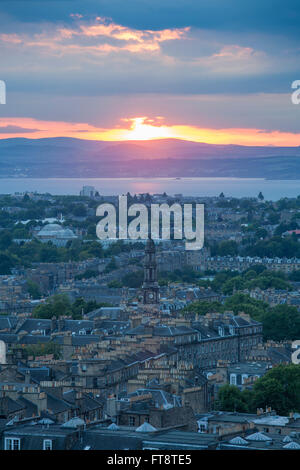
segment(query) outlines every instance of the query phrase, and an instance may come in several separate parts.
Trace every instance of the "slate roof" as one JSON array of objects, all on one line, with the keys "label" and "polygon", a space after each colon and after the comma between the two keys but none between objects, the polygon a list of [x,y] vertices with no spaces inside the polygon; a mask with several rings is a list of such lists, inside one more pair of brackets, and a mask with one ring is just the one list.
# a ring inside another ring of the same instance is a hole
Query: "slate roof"
[{"label": "slate roof", "polygon": [[41,367],[28,367],[18,366],[18,371],[22,373],[25,377],[26,372],[29,371],[31,380],[36,381],[34,382],[40,383],[41,381],[50,380],[51,374],[51,369],[48,367],[43,366]]},{"label": "slate roof", "polygon": [[[159,325],[161,326],[154,326],[153,329],[153,336],[172,337],[181,335],[197,333],[197,330],[184,326],[175,327],[171,326]],[[128,330],[124,333],[127,335],[139,335],[146,334],[146,329],[147,327],[143,325],[140,325],[134,329]]]},{"label": "slate roof", "polygon": [[[78,335],[80,330],[86,330],[87,334],[93,330],[94,326],[94,322],[89,320],[81,320],[63,319],[62,323],[57,320],[56,327],[52,332],[57,332],[61,331],[63,332],[70,331]],[[25,331],[29,333],[40,330],[45,330],[46,334],[50,334],[51,330],[51,325],[52,321],[49,319],[40,319],[28,318],[17,328],[16,333],[18,333],[21,331]],[[58,326],[60,323],[60,329]]]},{"label": "slate roof", "polygon": [[141,434],[133,432],[125,432],[120,430],[102,429],[87,429],[83,434],[83,438],[81,442],[79,441],[74,445],[73,450],[81,450],[88,446],[92,450],[123,450],[127,449],[129,450],[142,449],[142,432]]},{"label": "slate roof", "polygon": [[18,333],[21,331],[25,331],[29,333],[31,333],[34,331],[41,330],[45,330],[47,334],[51,329],[51,320],[45,319],[36,319],[30,318],[28,319],[27,319],[17,328],[16,333]]},{"label": "slate roof", "polygon": [[38,408],[35,404],[21,396],[22,397],[19,397],[17,401],[26,409],[25,414],[25,418],[27,418],[38,415]]},{"label": "slate roof", "polygon": [[66,438],[71,435],[76,433],[77,431],[73,429],[63,428],[62,426],[54,424],[49,425],[37,424],[19,424],[17,425],[11,426],[4,431],[4,437],[15,437],[21,439],[21,450],[43,450],[43,440],[48,439],[52,440],[52,446],[53,450],[64,450],[66,447]]},{"label": "slate roof", "polygon": [[[87,394],[83,394],[82,396],[81,403],[81,412],[96,410],[103,407],[104,404],[103,401],[92,397]],[[71,390],[63,393],[63,397],[64,401],[66,401],[71,404],[74,405],[76,404],[75,399],[76,401],[76,392],[75,390]]]},{"label": "slate roof", "polygon": [[15,327],[18,321],[18,317],[14,316],[2,316],[1,314],[0,319],[0,330],[9,329],[9,330],[13,330]]},{"label": "slate roof", "polygon": [[25,408],[23,404],[19,403],[16,401],[7,396],[0,398],[0,414],[8,414],[6,415],[13,413],[23,410]]},{"label": "slate roof", "polygon": [[146,437],[143,440],[144,447],[155,448],[159,449],[190,450],[194,450],[211,449],[215,449],[218,442],[216,436],[210,434],[206,434],[181,431],[175,430],[169,431],[156,433]]},{"label": "slate roof", "polygon": [[47,398],[47,409],[50,411],[54,414],[55,414],[67,411],[73,408],[73,405],[69,403],[63,399],[61,399],[53,395],[48,392],[46,392]]}]

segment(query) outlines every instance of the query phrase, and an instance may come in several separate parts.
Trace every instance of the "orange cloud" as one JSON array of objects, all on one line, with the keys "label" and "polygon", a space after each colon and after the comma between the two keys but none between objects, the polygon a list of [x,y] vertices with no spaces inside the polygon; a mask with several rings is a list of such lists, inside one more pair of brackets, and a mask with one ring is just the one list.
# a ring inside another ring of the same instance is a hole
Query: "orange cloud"
[{"label": "orange cloud", "polygon": [[[169,138],[181,139],[191,141],[215,144],[232,144],[252,146],[300,146],[300,133],[282,132],[278,130],[269,131],[264,129],[238,128],[215,129],[184,125],[172,125],[162,124],[162,117],[153,120],[143,117],[123,119],[124,124],[111,129],[93,126],[87,123],[72,123],[61,121],[43,121],[30,118],[0,118],[0,134],[1,138],[23,137],[31,138],[60,137],[73,137],[91,140],[119,141],[134,140],[147,140]],[[9,127],[10,131],[5,134],[5,130]],[[18,132],[12,132],[14,126]]]},{"label": "orange cloud", "polygon": [[[160,43],[167,41],[180,39],[186,36],[191,27],[157,30],[159,31],[147,30],[139,30],[123,26],[115,23],[105,18],[101,17],[96,17],[96,23],[90,24],[84,23],[81,19],[82,15],[72,15],[77,19],[75,27],[61,27],[30,36],[26,34],[0,34],[0,41],[13,44],[21,44],[28,47],[39,47],[54,51],[65,52],[83,51],[90,52],[100,52],[105,53],[123,51],[134,53],[160,50]],[[88,44],[80,42],[80,39],[85,39],[90,38],[94,39],[95,44]],[[112,44],[112,40],[120,42]]]}]

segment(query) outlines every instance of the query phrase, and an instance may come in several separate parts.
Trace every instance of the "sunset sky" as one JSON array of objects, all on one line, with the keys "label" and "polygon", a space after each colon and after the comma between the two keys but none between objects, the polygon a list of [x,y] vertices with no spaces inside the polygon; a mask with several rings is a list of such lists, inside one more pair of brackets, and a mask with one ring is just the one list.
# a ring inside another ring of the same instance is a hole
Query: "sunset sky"
[{"label": "sunset sky", "polygon": [[298,1],[262,0],[211,0],[207,2],[191,0],[127,0],[65,0],[1,0],[0,7],[0,79],[7,83],[7,105],[0,105],[0,138],[24,137],[33,138],[65,136],[97,140],[131,140],[165,138],[174,138],[221,144],[300,146],[300,107],[291,103],[292,82],[300,78],[300,5]]}]

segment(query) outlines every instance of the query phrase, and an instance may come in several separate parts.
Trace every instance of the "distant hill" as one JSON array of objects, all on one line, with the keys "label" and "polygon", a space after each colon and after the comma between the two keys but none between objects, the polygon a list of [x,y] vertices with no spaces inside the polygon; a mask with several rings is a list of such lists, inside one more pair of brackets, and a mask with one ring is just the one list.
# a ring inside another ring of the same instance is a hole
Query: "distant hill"
[{"label": "distant hill", "polygon": [[0,177],[24,176],[33,177],[73,177],[168,176],[220,176],[243,177],[258,177],[294,179],[300,179],[300,147],[254,147],[234,145],[217,145],[193,142],[175,139],[166,139],[147,141],[129,141],[119,142],[93,141],[63,137],[59,138],[32,139],[20,138],[4,139],[0,140]]}]

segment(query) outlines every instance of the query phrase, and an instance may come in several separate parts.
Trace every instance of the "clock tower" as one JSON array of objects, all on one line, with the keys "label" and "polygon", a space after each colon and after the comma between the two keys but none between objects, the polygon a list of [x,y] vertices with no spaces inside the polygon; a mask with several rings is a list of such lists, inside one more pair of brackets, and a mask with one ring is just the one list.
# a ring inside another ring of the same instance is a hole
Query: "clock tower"
[{"label": "clock tower", "polygon": [[143,304],[159,304],[159,286],[157,280],[156,251],[154,241],[150,238],[146,242],[144,265],[144,282],[142,287],[143,291]]}]

